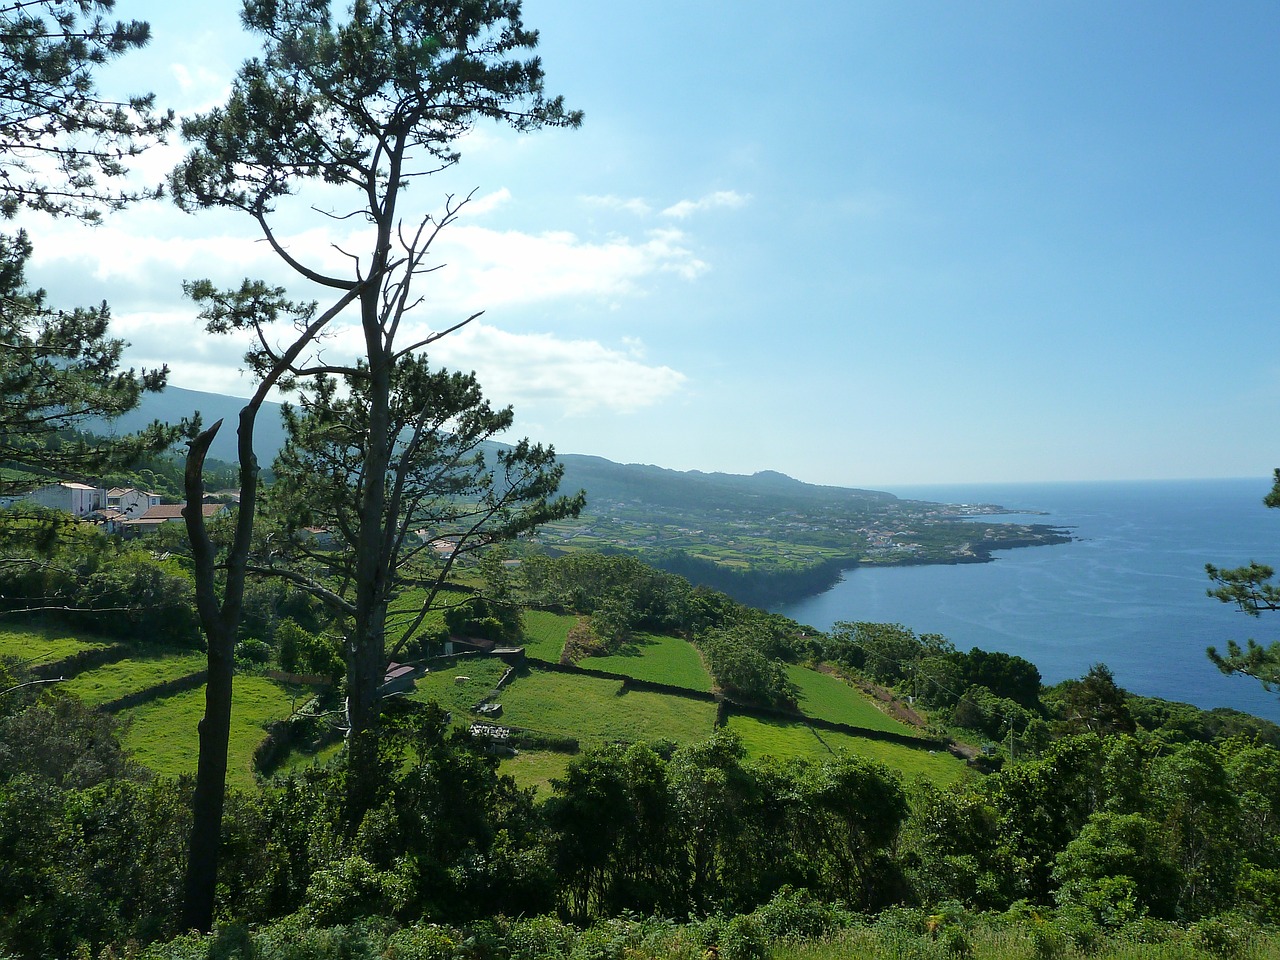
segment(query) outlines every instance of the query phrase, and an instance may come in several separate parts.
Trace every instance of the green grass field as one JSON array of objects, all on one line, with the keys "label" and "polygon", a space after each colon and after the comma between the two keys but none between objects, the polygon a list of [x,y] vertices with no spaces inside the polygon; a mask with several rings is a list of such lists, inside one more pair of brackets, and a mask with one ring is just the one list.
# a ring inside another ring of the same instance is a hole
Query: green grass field
[{"label": "green grass field", "polygon": [[84,650],[109,646],[109,642],[84,638],[73,634],[66,628],[23,627],[0,630],[0,657],[14,659],[32,666],[58,662]]},{"label": "green grass field", "polygon": [[542,799],[551,794],[550,780],[563,778],[569,764],[573,757],[569,754],[545,751],[521,751],[516,757],[503,759],[500,764],[500,773],[511,776],[522,789],[533,788]]},{"label": "green grass field", "polygon": [[750,758],[757,759],[767,756],[783,759],[793,757],[820,759],[843,751],[877,760],[908,778],[922,776],[942,785],[958,782],[971,774],[963,762],[942,751],[935,751],[823,731],[816,731],[801,723],[731,714],[727,728],[740,736]]},{"label": "green grass field", "polygon": [[207,659],[204,654],[185,654],[147,656],[119,661],[80,674],[66,681],[62,688],[90,704],[102,704],[156,685],[206,669]]},{"label": "green grass field", "polygon": [[805,715],[832,722],[919,737],[919,731],[888,716],[852,686],[837,677],[799,666],[788,665],[788,676],[800,689],[799,708]]},{"label": "green grass field", "polygon": [[[414,692],[408,695],[410,699],[425,702],[433,701],[452,713],[455,725],[468,725],[474,718],[470,711],[471,707],[482,700],[496,685],[508,666],[502,661],[491,658],[476,657],[463,659],[448,667],[436,670],[417,680]],[[459,676],[467,678],[463,681],[458,680]]]},{"label": "green grass field", "polygon": [[621,693],[621,682],[534,670],[516,679],[503,692],[501,702],[504,708],[502,723],[545,732],[577,737],[583,745],[614,741],[626,742],[668,740],[678,743],[696,742],[709,737],[713,731],[715,712],[713,704],[639,691]]},{"label": "green grass field", "polygon": [[636,678],[704,692],[712,690],[712,681],[696,649],[686,641],[676,637],[639,634],[626,652],[608,656],[584,658],[579,665]]},{"label": "green grass field", "polygon": [[[388,609],[388,637],[393,636],[398,639],[401,627],[409,622],[420,609],[429,594],[425,589],[415,587],[405,589],[393,600]],[[414,638],[431,637],[437,634],[445,628],[444,609],[463,601],[469,594],[460,591],[442,590],[437,596],[434,604],[413,634]]]},{"label": "green grass field", "polygon": [[558,614],[537,610],[527,610],[523,612],[524,634],[524,645],[528,656],[551,662],[558,662],[569,631],[579,618],[573,615]]},{"label": "green grass field", "polygon": [[[139,706],[120,714],[130,722],[124,743],[136,760],[163,777],[195,773],[198,753],[197,725],[203,714],[205,690],[201,688]],[[262,677],[242,676],[235,680],[227,781],[229,786],[254,790],[256,783],[252,768],[252,753],[265,736],[263,723],[290,715],[294,699],[287,689]]]}]

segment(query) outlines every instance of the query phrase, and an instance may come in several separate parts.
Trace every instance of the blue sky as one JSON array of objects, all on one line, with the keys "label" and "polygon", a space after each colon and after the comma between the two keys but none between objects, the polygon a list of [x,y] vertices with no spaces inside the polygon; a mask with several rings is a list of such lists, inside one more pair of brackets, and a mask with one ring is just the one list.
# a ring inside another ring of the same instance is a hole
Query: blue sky
[{"label": "blue sky", "polygon": [[[461,165],[414,190],[426,213],[449,192],[477,197],[440,246],[444,269],[421,322],[439,329],[480,308],[485,317],[432,350],[437,363],[476,370],[492,399],[516,405],[518,431],[567,451],[668,467],[746,473],[773,468],[814,483],[891,488],[894,484],[1266,475],[1280,460],[1273,424],[1280,404],[1280,363],[1269,346],[1280,301],[1280,6],[1273,3],[818,2],[790,7],[758,2],[525,0],[525,23],[539,30],[549,90],[587,113],[582,129],[522,135],[484,126],[465,139]],[[207,340],[181,296],[180,280],[206,275],[231,284],[248,274],[286,281],[245,224],[152,204],[115,216],[94,230],[32,220],[37,280],[68,304],[108,299],[135,364],[170,363],[177,386],[242,394],[237,345]],[[151,20],[154,42],[103,77],[116,90],[154,89],[160,102],[186,112],[219,103],[239,61],[256,49],[229,0],[198,6],[118,0],[117,15]],[[295,242],[322,250],[332,239],[320,222],[299,217]],[[182,152],[176,144],[146,156],[141,175],[159,176]]]}]

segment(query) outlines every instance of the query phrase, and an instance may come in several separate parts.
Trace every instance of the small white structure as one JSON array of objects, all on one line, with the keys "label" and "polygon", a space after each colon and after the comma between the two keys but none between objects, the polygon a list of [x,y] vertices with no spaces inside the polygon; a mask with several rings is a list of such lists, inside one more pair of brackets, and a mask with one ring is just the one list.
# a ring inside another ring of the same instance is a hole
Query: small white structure
[{"label": "small white structure", "polygon": [[107,490],[105,506],[116,509],[128,519],[140,518],[150,509],[161,504],[162,496],[156,493],[141,491],[134,488],[117,488]]},{"label": "small white structure", "polygon": [[44,486],[28,493],[24,499],[52,509],[65,511],[78,518],[86,516],[101,505],[101,491],[97,488],[81,483],[63,482]]}]

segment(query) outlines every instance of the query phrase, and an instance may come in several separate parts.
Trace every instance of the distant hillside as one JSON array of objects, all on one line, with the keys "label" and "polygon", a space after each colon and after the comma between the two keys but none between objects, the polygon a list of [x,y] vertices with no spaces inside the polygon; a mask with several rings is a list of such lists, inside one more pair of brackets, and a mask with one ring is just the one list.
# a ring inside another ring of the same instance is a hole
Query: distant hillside
[{"label": "distant hillside", "polygon": [[[791,505],[798,509],[864,507],[897,499],[889,493],[808,484],[774,471],[763,471],[750,476],[696,471],[682,472],[649,465],[616,463],[597,456],[564,453],[558,458],[566,467],[562,490],[569,493],[583,488],[594,505],[609,501],[642,503],[658,508],[675,508],[685,510],[720,510],[747,516],[761,510],[772,511]],[[161,395],[147,395],[138,409],[116,420],[111,428],[120,434],[135,431],[158,419],[172,424],[199,411],[206,426],[222,418],[225,422],[209,452],[212,458],[232,462],[236,457],[236,425],[244,399],[169,386]],[[266,403],[259,415],[255,431],[259,461],[265,466],[272,462],[285,440],[278,403]]]},{"label": "distant hillside", "polygon": [[[237,429],[240,410],[246,401],[241,398],[196,391],[170,386],[162,393],[145,395],[139,408],[115,420],[108,429],[117,433],[135,432],[156,420],[175,424],[198,411],[206,428],[221,418],[224,422],[210,450],[210,458],[232,462],[236,460]],[[286,439],[280,416],[280,404],[267,402],[257,418],[255,434],[259,460],[264,465],[269,465]],[[89,425],[90,430],[103,430],[105,425]]]},{"label": "distant hillside", "polygon": [[860,508],[897,500],[891,493],[808,484],[774,471],[762,471],[750,476],[696,471],[681,472],[650,465],[616,463],[600,457],[568,454],[557,457],[565,466],[564,491],[587,490],[590,504],[612,501],[642,503],[655,507],[688,510],[720,510],[740,516],[748,516],[760,511],[773,512],[790,507],[807,510],[819,507],[831,509]]}]

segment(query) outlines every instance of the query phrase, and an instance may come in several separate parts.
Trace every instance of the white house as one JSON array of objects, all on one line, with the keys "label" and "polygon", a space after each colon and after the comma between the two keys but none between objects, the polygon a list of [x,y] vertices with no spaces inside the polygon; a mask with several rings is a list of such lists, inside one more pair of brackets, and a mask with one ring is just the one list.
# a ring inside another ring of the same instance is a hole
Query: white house
[{"label": "white house", "polygon": [[62,510],[78,518],[86,516],[102,504],[102,493],[100,489],[81,483],[63,482],[43,486],[26,494],[24,499],[52,509]]},{"label": "white house", "polygon": [[105,505],[115,509],[130,519],[141,517],[150,509],[161,504],[163,498],[160,494],[142,491],[132,488],[120,488],[116,487],[107,491]]}]

